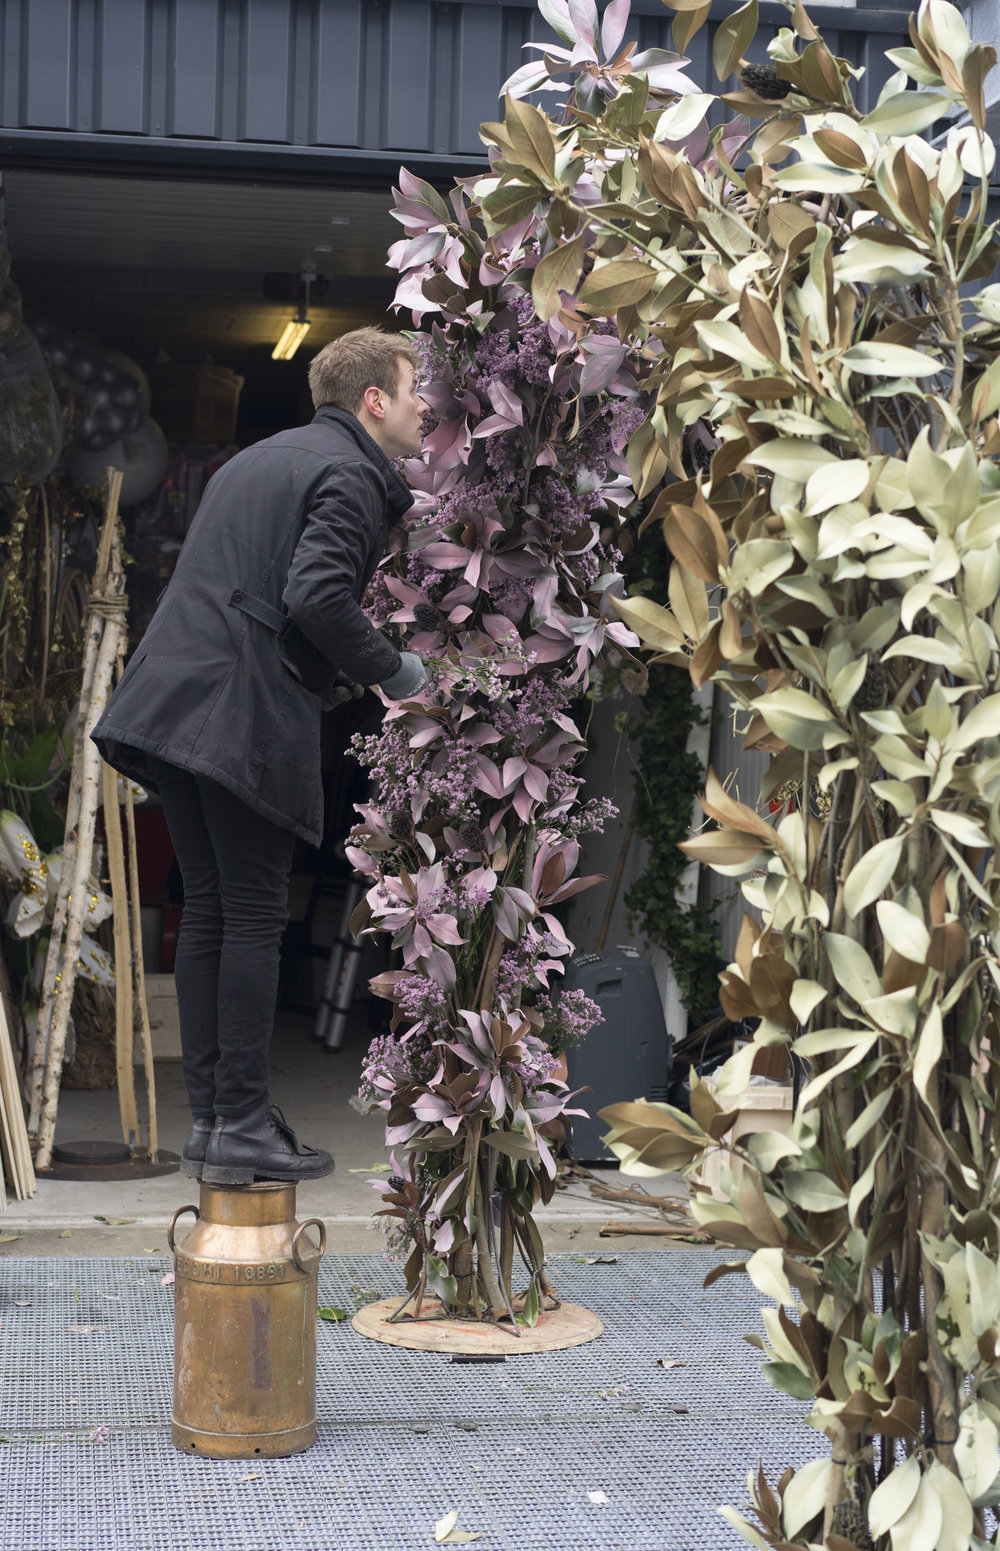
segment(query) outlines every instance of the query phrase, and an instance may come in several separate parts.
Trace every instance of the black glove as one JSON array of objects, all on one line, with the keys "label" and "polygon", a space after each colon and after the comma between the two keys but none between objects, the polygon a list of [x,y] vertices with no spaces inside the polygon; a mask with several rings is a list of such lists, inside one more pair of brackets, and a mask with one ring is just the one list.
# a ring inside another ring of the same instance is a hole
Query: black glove
[{"label": "black glove", "polygon": [[400,666],[391,677],[381,682],[380,687],[389,699],[400,700],[413,697],[427,688],[430,682],[422,660],[418,654],[405,651],[400,654]]}]

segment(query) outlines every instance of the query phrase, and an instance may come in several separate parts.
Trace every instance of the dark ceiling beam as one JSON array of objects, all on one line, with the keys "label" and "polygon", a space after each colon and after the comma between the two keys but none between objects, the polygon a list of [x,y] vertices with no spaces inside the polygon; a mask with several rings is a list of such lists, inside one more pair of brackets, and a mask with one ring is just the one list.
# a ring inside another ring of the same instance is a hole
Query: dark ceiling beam
[{"label": "dark ceiling beam", "polygon": [[400,166],[448,190],[456,178],[484,173],[487,159],[409,151],[398,153],[303,146],[265,145],[258,143],[170,139],[142,136],[66,133],[8,128],[0,132],[0,165],[7,170],[17,168],[54,171],[93,171],[105,176],[237,181],[304,186],[326,186],[334,179],[340,189],[385,190],[396,180]]}]

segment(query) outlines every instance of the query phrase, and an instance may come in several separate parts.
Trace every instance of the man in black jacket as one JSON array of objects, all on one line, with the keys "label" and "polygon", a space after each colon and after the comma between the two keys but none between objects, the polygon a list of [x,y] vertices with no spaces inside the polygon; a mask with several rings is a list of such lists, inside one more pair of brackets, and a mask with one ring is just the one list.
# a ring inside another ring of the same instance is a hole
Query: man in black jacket
[{"label": "man in black jacket", "polygon": [[335,1167],[330,1154],[303,1146],[268,1100],[269,1057],[294,837],[318,844],[322,831],[320,714],[353,684],[378,684],[390,700],[418,695],[428,683],[419,656],[399,651],[369,623],[359,604],[393,529],[413,500],[391,460],[419,453],[425,405],[417,390],[414,354],[401,338],[368,327],[344,335],[319,352],[308,373],[316,412],[310,425],[283,432],[241,452],[212,476],[161,603],[92,734],[107,762],[159,793],[184,883],[185,907],[175,966],[184,1074],[193,1120],[181,1161],[184,1172],[221,1184],[320,1178]]}]

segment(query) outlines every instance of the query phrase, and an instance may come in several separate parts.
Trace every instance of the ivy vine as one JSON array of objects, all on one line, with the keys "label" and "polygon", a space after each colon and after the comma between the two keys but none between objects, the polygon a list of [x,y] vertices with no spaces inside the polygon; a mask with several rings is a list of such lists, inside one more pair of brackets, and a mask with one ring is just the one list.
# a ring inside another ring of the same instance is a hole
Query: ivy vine
[{"label": "ivy vine", "polygon": [[[666,951],[693,1028],[704,1022],[718,1002],[718,965],[721,947],[713,907],[682,903],[678,896],[681,876],[689,861],[677,846],[688,837],[693,804],[703,787],[705,771],[697,755],[687,747],[691,729],[706,718],[693,699],[691,679],[683,669],[651,663],[641,720],[634,734],[636,744],[634,821],[636,833],[646,841],[649,849],[647,868],[624,895],[630,930],[638,929],[648,943]],[[645,593],[666,599],[670,559],[657,528],[635,539],[626,563],[629,594]]]}]

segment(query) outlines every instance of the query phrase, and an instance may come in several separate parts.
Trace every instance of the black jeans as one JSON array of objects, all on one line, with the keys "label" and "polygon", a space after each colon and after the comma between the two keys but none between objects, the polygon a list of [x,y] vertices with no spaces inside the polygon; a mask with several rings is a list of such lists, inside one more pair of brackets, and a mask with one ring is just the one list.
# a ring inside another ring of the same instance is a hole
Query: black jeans
[{"label": "black jeans", "polygon": [[267,1100],[269,1085],[269,1053],[277,996],[280,944],[287,917],[288,882],[295,836],[259,815],[218,783],[162,762],[156,779],[184,886],[184,908],[175,965],[184,1076],[193,1118],[242,1117]]}]

